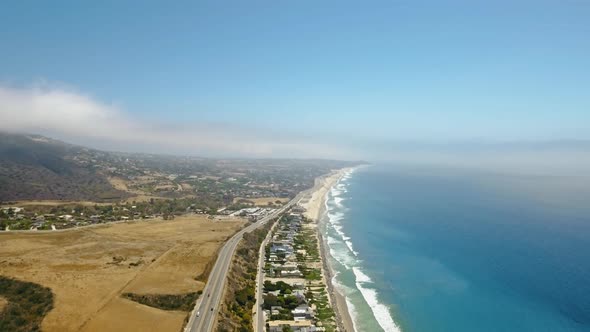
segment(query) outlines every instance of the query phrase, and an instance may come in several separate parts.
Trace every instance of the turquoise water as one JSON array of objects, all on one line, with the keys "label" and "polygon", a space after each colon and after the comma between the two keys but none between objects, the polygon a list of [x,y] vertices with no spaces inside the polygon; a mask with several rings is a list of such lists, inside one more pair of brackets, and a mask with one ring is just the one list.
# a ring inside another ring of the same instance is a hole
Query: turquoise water
[{"label": "turquoise water", "polygon": [[590,331],[590,198],[585,191],[569,192],[559,185],[559,193],[552,177],[546,186],[538,185],[546,179],[426,168],[420,170],[373,166],[345,176],[329,193],[326,214],[321,225],[331,254],[330,262],[337,273],[333,281],[346,295],[357,331]]}]

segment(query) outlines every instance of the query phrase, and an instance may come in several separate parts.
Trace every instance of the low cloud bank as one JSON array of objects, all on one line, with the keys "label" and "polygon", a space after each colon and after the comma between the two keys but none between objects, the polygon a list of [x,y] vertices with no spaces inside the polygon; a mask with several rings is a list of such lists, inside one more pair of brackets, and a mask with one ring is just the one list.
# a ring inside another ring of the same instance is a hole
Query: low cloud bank
[{"label": "low cloud bank", "polygon": [[0,130],[16,132],[39,133],[70,142],[109,150],[233,157],[263,157],[350,158],[355,156],[345,148],[315,142],[292,135],[278,135],[265,128],[247,128],[229,124],[209,123],[158,123],[131,116],[119,107],[98,101],[91,97],[68,89],[42,86],[19,88],[0,86]]},{"label": "low cloud bank", "polygon": [[[0,130],[40,134],[77,144],[108,150],[117,151],[177,154],[214,157],[291,158],[360,159],[410,164],[432,164],[453,167],[482,168],[494,171],[530,174],[590,175],[590,141],[506,142],[486,143],[481,141],[440,143],[408,142],[393,141],[384,136],[381,140],[356,138],[353,133],[341,133],[337,135],[314,135],[305,128],[291,128],[289,133],[268,128],[259,128],[228,123],[165,123],[143,119],[138,115],[133,115],[114,105],[105,103],[70,89],[52,86],[35,86],[27,88],[18,88],[0,85]],[[368,119],[362,126],[369,126],[372,120]],[[315,132],[325,124],[318,124]]]}]

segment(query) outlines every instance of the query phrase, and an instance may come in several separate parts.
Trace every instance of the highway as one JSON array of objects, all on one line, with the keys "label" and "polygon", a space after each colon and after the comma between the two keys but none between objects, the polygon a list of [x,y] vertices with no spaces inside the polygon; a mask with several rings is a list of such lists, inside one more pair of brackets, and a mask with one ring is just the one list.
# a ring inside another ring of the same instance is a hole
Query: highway
[{"label": "highway", "polygon": [[287,210],[301,199],[305,192],[302,192],[282,207],[271,214],[257,221],[235,234],[221,249],[216,262],[210,274],[202,295],[200,296],[185,328],[185,332],[207,332],[212,331],[220,304],[222,300],[224,288],[227,277],[232,261],[233,256],[239,242],[242,238],[244,233],[250,232],[265,224],[272,219],[278,216]]}]

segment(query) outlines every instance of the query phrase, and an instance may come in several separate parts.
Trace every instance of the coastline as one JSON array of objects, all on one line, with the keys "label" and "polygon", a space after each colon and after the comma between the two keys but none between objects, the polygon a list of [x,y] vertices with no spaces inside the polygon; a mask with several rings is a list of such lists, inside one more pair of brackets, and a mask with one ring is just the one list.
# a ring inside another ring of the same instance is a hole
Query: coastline
[{"label": "coastline", "polygon": [[301,204],[307,210],[304,214],[306,217],[314,221],[313,225],[316,230],[316,235],[320,250],[321,255],[322,273],[322,279],[328,290],[328,298],[331,306],[335,313],[337,326],[340,331],[351,332],[355,331],[353,321],[347,305],[345,296],[338,291],[333,285],[332,280],[334,274],[328,261],[327,249],[319,228],[320,219],[325,212],[325,205],[329,191],[352,168],[345,168],[333,172],[317,179],[314,187]]}]

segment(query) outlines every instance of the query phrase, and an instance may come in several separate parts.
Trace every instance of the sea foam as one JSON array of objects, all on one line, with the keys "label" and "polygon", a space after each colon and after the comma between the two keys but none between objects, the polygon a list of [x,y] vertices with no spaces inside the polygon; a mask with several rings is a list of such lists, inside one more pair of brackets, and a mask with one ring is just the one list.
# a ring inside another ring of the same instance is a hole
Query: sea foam
[{"label": "sea foam", "polygon": [[342,244],[336,239],[330,236],[327,237],[327,242],[331,256],[348,270],[350,270],[352,266],[358,264],[358,260],[354,257],[349,254],[348,250],[344,249],[339,251],[337,247]]},{"label": "sea foam", "polygon": [[394,321],[387,306],[381,303],[378,298],[377,290],[367,287],[367,284],[371,284],[372,282],[371,278],[364,273],[359,267],[353,267],[352,269],[356,279],[356,285],[365,300],[371,309],[379,325],[387,332],[401,332],[401,330]]},{"label": "sea foam", "polygon": [[329,224],[340,237],[350,251],[352,253],[356,256],[358,256],[358,252],[354,250],[354,248],[350,237],[345,234],[343,230],[343,227],[340,222],[344,216],[342,213],[328,213]]},{"label": "sea foam", "polygon": [[[347,192],[347,184],[344,182],[351,177],[352,171],[345,174],[335,186],[330,189],[329,196],[330,199],[325,201],[327,223],[329,227],[333,229],[340,239],[332,236],[327,236],[326,240],[329,250],[330,256],[332,257],[348,270],[352,270],[356,280],[355,285],[365,301],[369,306],[379,325],[387,332],[401,332],[401,330],[394,321],[387,306],[379,302],[377,290],[369,287],[372,282],[371,278],[363,272],[359,266],[360,262],[357,257],[359,253],[355,251],[350,237],[345,234],[341,222],[344,217],[344,213],[339,212],[344,208],[342,204],[343,199],[341,195]],[[356,290],[346,286],[339,282],[337,277],[340,273],[336,273],[332,278],[333,285],[345,295],[345,298],[353,323],[354,330],[357,330],[358,312],[348,296]],[[334,203],[328,205],[328,200]]]}]

